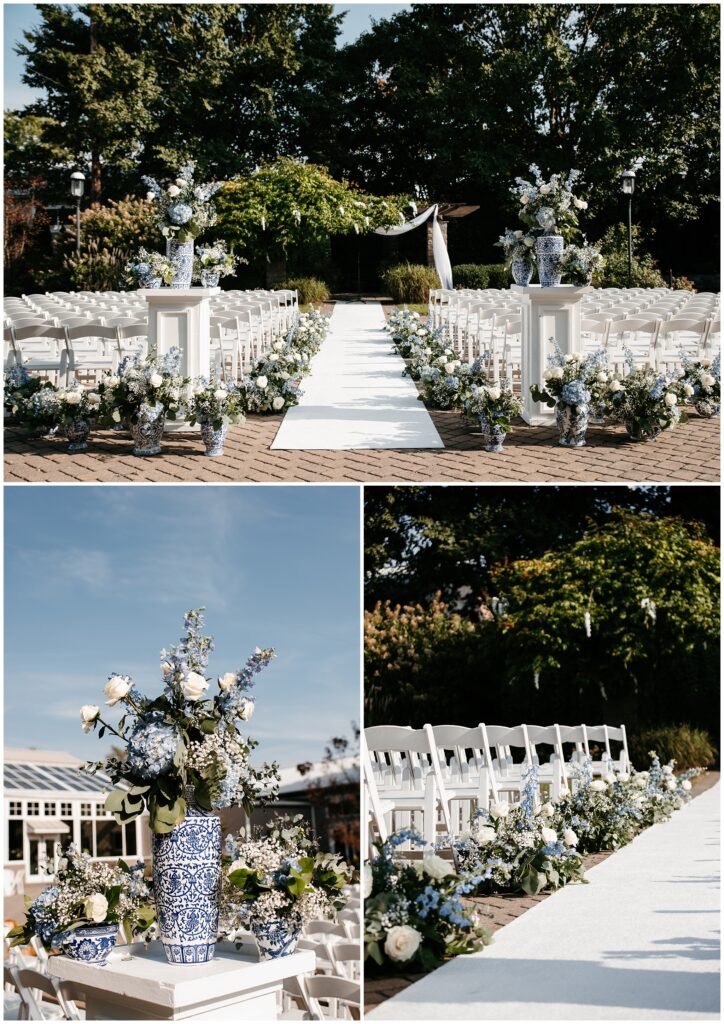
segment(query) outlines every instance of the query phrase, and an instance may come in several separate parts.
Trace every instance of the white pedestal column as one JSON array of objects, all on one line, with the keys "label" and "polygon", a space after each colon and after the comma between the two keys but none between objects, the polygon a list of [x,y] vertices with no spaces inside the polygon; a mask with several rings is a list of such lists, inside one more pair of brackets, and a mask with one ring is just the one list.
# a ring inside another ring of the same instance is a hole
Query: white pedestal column
[{"label": "white pedestal column", "polygon": [[547,366],[547,357],[554,349],[551,338],[555,339],[564,354],[580,351],[581,337],[581,299],[591,288],[565,285],[545,288],[538,285],[526,287],[511,285],[512,290],[520,295],[522,311],[522,362],[521,371],[523,410],[522,417],[528,423],[534,425],[547,425],[555,422],[555,411],[533,400],[529,390],[532,383],[543,387],[543,374]]},{"label": "white pedestal column", "polygon": [[301,951],[274,960],[259,962],[255,943],[249,943],[238,953],[230,942],[217,943],[215,958],[207,964],[175,965],[167,963],[160,942],[152,942],[147,950],[140,944],[117,947],[105,967],[96,967],[64,956],[52,957],[49,962],[49,973],[58,979],[74,981],[86,991],[86,1020],[173,1020],[196,1019],[240,1021],[277,1020],[276,997],[285,979],[314,972],[316,963],[314,952]]},{"label": "white pedestal column", "polygon": [[[209,297],[220,292],[219,288],[200,288],[176,289],[168,288],[146,289],[140,292],[148,304],[149,349],[162,356],[175,347],[181,351],[180,373],[192,379],[201,376],[208,377],[210,370],[210,316]],[[194,429],[185,421],[167,421],[165,430],[169,431]]]}]

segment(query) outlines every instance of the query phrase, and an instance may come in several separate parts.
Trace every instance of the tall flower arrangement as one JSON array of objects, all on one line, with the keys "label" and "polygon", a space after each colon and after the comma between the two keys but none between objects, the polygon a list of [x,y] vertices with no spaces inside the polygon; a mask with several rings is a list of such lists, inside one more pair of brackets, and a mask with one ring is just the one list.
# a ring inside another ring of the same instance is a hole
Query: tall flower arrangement
[{"label": "tall flower arrangement", "polygon": [[100,737],[108,730],[126,746],[126,758],[111,756],[85,766],[91,772],[102,770],[119,786],[106,799],[106,807],[122,825],[132,820],[148,808],[152,830],[167,834],[184,818],[189,799],[206,811],[240,804],[250,814],[254,802],[265,803],[274,797],[278,776],[276,764],[252,767],[248,758],[257,742],[242,738],[240,727],[254,712],[254,698],[250,692],[256,675],[276,657],[273,649],[256,649],[241,669],[218,677],[218,692],[209,700],[205,695],[210,683],[205,674],[209,656],[213,649],[213,638],[203,634],[203,608],[186,612],[183,635],[177,645],[161,652],[161,668],[164,681],[163,693],[152,700],[143,694],[128,675],[112,673],[104,689],[108,706],[122,705],[123,713],[117,729],[102,719],[100,707],[86,704],[81,710],[82,727],[87,732],[98,727]]},{"label": "tall flower arrangement", "polygon": [[515,184],[511,188],[511,193],[519,204],[519,217],[531,230],[567,235],[578,226],[578,212],[587,209],[588,203],[574,193],[574,187],[581,177],[581,172],[572,168],[567,175],[561,173],[551,175],[549,179],[544,179],[539,167],[532,163],[529,168],[533,181],[519,177],[515,178]]},{"label": "tall flower arrangement", "polygon": [[217,216],[215,207],[211,200],[220,188],[220,183],[210,183],[196,184],[194,178],[195,163],[190,161],[182,166],[175,181],[164,188],[153,178],[145,175],[142,180],[148,189],[146,197],[147,201],[155,204],[158,217],[158,227],[165,238],[183,243],[192,241],[216,223]]}]

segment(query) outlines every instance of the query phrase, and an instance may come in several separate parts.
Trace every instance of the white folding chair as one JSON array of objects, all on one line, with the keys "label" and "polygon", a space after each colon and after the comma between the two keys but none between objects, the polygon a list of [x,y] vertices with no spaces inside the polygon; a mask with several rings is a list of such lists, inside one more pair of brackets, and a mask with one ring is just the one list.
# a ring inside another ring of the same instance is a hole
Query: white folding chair
[{"label": "white folding chair", "polygon": [[475,810],[489,807],[490,782],[484,754],[485,738],[479,725],[473,728],[451,725],[432,726],[427,723],[424,728],[428,736],[429,751],[441,803],[447,806],[451,834],[457,835],[466,830]]},{"label": "white folding chair", "polygon": [[[14,980],[17,991],[24,1006],[23,1014],[19,1019],[40,1020],[58,1020],[65,1019],[65,1012],[62,1006],[58,981],[38,971],[27,968],[10,968],[10,973]],[[45,996],[50,996],[50,1001],[46,1000]]]},{"label": "white folding chair", "polygon": [[[555,726],[524,725],[528,739],[532,762],[538,769],[539,784],[547,786],[550,798],[554,800],[559,799],[562,784],[566,779],[565,766],[557,751],[558,737]],[[536,745],[543,745],[552,747],[552,752],[547,762],[542,762]]]},{"label": "white folding chair", "polygon": [[[434,842],[436,830],[438,797],[433,769],[429,759],[429,744],[425,729],[414,730],[396,726],[379,726],[364,729],[363,756],[368,759],[381,799],[392,801],[395,807],[390,814],[395,823],[393,831],[402,828],[413,828],[415,819],[422,816],[422,828],[418,830],[426,842]],[[450,824],[446,806],[441,804],[446,827],[450,832]]]},{"label": "white folding chair", "polygon": [[[525,784],[524,773],[531,765],[532,759],[526,732],[523,726],[511,727],[481,724],[489,759],[491,750],[495,749],[496,755],[489,762],[489,767],[495,788],[499,794],[519,796]],[[523,761],[516,761],[511,753],[514,749],[523,751]]]},{"label": "white folding chair", "polygon": [[119,354],[116,328],[87,322],[84,326],[66,327],[66,335],[69,363],[68,370],[76,375],[91,372],[94,377],[100,372],[115,369],[118,364]]},{"label": "white folding chair", "polygon": [[[313,975],[302,976],[299,980],[312,1020],[344,1020],[359,1019],[361,1007],[359,984],[337,976]],[[356,1010],[356,1018],[352,1015],[351,1010]]]},{"label": "white folding chair", "polygon": [[360,954],[360,948],[357,943],[345,942],[331,944],[329,950],[335,972],[340,976],[359,983],[361,973]]},{"label": "white folding chair", "polygon": [[30,372],[41,372],[53,377],[56,384],[64,374],[66,383],[68,382],[68,353],[65,329],[61,327],[43,325],[18,328],[11,327],[5,329],[5,338],[10,341],[14,354],[16,364],[22,366]]}]

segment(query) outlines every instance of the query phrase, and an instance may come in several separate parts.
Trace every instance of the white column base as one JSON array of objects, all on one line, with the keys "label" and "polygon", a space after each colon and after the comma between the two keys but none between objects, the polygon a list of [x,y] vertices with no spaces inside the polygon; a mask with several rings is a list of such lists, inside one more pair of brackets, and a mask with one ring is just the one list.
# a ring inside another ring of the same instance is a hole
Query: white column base
[{"label": "white column base", "polygon": [[543,387],[543,374],[547,367],[547,356],[555,350],[551,338],[555,339],[564,354],[580,351],[581,339],[581,298],[592,289],[587,286],[581,287],[566,285],[544,288],[539,285],[524,287],[512,285],[511,289],[520,295],[521,302],[522,326],[521,340],[522,350],[521,380],[523,408],[522,417],[530,425],[552,425],[555,421],[555,410],[533,400],[529,387],[534,384]]}]

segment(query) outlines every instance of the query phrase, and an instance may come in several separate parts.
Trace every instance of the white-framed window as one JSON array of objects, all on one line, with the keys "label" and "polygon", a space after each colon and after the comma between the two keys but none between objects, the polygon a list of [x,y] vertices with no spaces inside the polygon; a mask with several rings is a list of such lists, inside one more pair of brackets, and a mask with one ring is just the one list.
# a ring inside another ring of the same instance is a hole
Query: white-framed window
[{"label": "white-framed window", "polygon": [[54,817],[56,814],[57,804],[54,802],[44,802],[44,815],[47,817]]},{"label": "white-framed window", "polygon": [[22,801],[17,801],[9,800],[9,817],[22,817]]},{"label": "white-framed window", "polygon": [[60,814],[62,818],[71,818],[73,813],[72,808],[72,802],[61,802],[61,809]]},{"label": "white-framed window", "polygon": [[89,818],[93,816],[92,809],[92,804],[84,802],[81,805],[81,817],[85,818]]},{"label": "white-framed window", "polygon": [[28,801],[27,806],[27,816],[38,816],[40,813],[40,807],[39,802],[35,801]]}]

